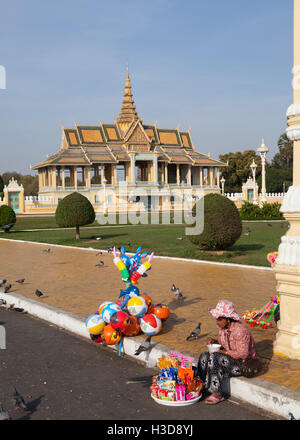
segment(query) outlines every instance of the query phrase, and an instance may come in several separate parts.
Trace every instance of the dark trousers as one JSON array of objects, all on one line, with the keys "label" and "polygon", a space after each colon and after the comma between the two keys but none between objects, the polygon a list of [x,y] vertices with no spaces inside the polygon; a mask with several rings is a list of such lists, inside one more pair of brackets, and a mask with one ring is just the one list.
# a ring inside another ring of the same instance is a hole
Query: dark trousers
[{"label": "dark trousers", "polygon": [[241,371],[234,359],[228,355],[216,352],[210,354],[207,350],[200,355],[197,366],[197,374],[205,384],[205,389],[212,393],[213,392],[223,395],[222,388],[222,383],[224,378],[241,376]]}]

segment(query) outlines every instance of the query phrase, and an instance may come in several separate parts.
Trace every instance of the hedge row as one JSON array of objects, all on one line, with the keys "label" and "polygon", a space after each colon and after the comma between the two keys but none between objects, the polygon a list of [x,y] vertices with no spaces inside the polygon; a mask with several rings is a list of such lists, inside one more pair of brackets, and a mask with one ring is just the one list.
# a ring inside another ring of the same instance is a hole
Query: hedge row
[{"label": "hedge row", "polygon": [[278,203],[269,204],[265,203],[260,207],[248,202],[244,202],[239,212],[240,214],[241,220],[278,220],[285,219],[280,211],[281,205]]}]

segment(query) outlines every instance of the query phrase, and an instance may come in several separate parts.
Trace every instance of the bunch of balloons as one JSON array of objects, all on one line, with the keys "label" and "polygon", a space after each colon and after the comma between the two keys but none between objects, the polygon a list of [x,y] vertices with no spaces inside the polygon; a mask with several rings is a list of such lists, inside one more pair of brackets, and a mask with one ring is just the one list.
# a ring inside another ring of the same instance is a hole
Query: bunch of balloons
[{"label": "bunch of balloons", "polygon": [[[120,271],[125,288],[120,290],[120,294],[116,302],[106,301],[100,305],[98,311],[86,319],[86,326],[90,334],[91,339],[98,343],[103,343],[107,345],[115,345],[120,343],[119,350],[120,355],[122,336],[135,336],[142,332],[148,336],[152,336],[158,334],[162,327],[162,323],[167,320],[170,314],[169,308],[162,303],[154,305],[149,295],[145,293],[141,294],[137,285],[140,278],[147,276],[146,271],[150,271],[154,253],[152,252],[149,257],[147,252],[141,253],[142,248],[138,247],[134,256],[131,257],[127,256],[123,245],[120,249],[120,257],[118,257],[115,247],[113,250],[114,263]],[[147,261],[141,262],[147,255],[148,257]]]}]

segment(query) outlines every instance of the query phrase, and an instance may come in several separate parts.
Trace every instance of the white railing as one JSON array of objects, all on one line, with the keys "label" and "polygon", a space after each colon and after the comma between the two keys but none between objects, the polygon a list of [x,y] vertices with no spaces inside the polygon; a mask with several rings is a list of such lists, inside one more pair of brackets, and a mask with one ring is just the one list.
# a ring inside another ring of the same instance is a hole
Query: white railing
[{"label": "white railing", "polygon": [[[227,198],[234,199],[240,199],[244,198],[244,194],[242,193],[226,193],[224,194]],[[266,196],[268,198],[283,198],[285,194],[283,193],[267,193]],[[262,194],[260,192],[259,197],[260,198],[262,198]]]},{"label": "white railing", "polygon": [[50,196],[25,196],[25,202],[49,202],[54,203],[54,198]]}]

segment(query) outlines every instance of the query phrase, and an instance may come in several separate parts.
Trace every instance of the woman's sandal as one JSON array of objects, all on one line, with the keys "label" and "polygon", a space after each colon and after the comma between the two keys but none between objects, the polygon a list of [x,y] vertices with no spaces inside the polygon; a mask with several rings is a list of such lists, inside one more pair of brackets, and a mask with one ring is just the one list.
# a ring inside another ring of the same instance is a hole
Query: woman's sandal
[{"label": "woman's sandal", "polygon": [[217,397],[213,395],[211,395],[205,399],[205,403],[211,405],[216,404],[225,400],[224,398],[220,396],[221,397]]}]

